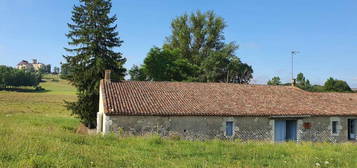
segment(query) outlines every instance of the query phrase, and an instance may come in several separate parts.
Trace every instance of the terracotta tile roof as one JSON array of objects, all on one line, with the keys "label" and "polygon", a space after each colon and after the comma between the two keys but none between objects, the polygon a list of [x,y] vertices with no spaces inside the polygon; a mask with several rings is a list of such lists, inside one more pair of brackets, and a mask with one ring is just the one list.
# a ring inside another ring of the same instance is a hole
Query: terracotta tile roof
[{"label": "terracotta tile roof", "polygon": [[348,115],[357,115],[357,94],[353,93],[313,93],[304,91],[294,87],[286,86],[248,85],[218,83],[195,83],[173,82],[144,82],[136,81],[114,82],[106,82],[102,81],[101,85],[103,92],[104,111],[108,115],[149,115],[172,116],[186,116],[190,115],[195,116],[270,116],[309,115],[313,116]]}]

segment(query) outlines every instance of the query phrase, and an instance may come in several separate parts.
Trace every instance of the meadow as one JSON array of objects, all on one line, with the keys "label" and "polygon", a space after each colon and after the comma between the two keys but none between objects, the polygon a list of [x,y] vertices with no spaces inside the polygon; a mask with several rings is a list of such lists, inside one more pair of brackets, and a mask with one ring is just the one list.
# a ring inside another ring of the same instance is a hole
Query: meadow
[{"label": "meadow", "polygon": [[75,90],[64,80],[48,80],[40,85],[47,90],[38,92],[6,91],[0,91],[0,167],[86,167],[248,167],[292,167],[357,167],[357,144],[349,143],[338,144],[322,143],[286,143],[276,144],[268,142],[247,142],[218,140],[200,141],[189,141],[152,136],[138,137],[121,137],[114,135],[101,136],[97,135],[81,135],[74,133],[80,123],[64,106],[64,100],[75,101]]}]

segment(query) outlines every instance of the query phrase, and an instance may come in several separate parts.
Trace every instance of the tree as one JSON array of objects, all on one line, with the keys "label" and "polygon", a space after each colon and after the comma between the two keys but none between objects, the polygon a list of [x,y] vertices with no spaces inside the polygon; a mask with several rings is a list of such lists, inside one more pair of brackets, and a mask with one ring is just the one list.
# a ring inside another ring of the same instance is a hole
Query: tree
[{"label": "tree", "polygon": [[297,76],[296,81],[296,86],[304,90],[311,90],[312,87],[309,80],[304,77],[303,73],[299,73]]},{"label": "tree", "polygon": [[15,69],[10,67],[2,66],[0,66],[0,88],[15,87],[30,86],[37,87],[39,83],[41,80],[41,74],[37,72],[33,72],[29,71]]},{"label": "tree", "polygon": [[122,67],[126,60],[123,58],[121,53],[114,51],[114,48],[120,47],[123,41],[118,38],[117,25],[114,24],[118,17],[114,16],[109,16],[111,8],[111,0],[80,0],[80,4],[75,6],[74,7],[72,13],[72,23],[68,23],[69,31],[66,35],[69,40],[68,44],[73,47],[64,49],[71,54],[64,57],[67,62],[61,65],[67,69],[68,73],[66,77],[72,85],[76,87],[78,91],[77,94],[78,99],[77,102],[66,102],[66,107],[81,119],[81,121],[90,127],[94,127],[96,123],[95,120],[99,105],[99,81],[104,78],[104,72],[107,68],[113,71],[114,80],[120,80],[124,79],[126,69]]},{"label": "tree", "polygon": [[[42,66],[38,69],[37,73],[38,72],[42,74],[46,73],[47,69],[46,70],[46,66]],[[34,70],[34,72],[35,72],[35,71]]]},{"label": "tree", "polygon": [[227,71],[228,81],[226,82],[233,83],[248,84],[253,77],[253,70],[251,66],[245,63],[242,63],[238,58],[234,57],[230,62],[228,66],[228,73]]},{"label": "tree", "polygon": [[60,74],[60,78],[65,79],[67,79],[67,77],[71,76],[71,74],[70,76],[71,72],[69,68],[70,68],[68,64],[69,63],[62,63],[61,61],[61,66],[60,70],[61,68]]},{"label": "tree", "polygon": [[59,74],[60,72],[60,68],[56,66],[53,68],[53,74]]},{"label": "tree", "polygon": [[269,85],[281,85],[281,82],[280,77],[276,76],[274,77],[266,83]]},{"label": "tree", "polygon": [[253,71],[252,67],[242,62],[235,54],[238,47],[234,42],[225,43],[224,39],[223,30],[226,26],[222,17],[217,17],[213,10],[205,13],[198,11],[189,15],[185,14],[174,19],[171,24],[172,33],[166,40],[166,41],[162,48],[155,47],[151,49],[146,58],[142,67],[145,74],[153,80],[184,81],[218,82],[248,83],[252,78]]},{"label": "tree", "polygon": [[144,81],[148,80],[148,78],[143,69],[143,68],[140,67],[136,65],[135,65],[129,70],[130,80],[135,81]]},{"label": "tree", "polygon": [[51,66],[52,65],[49,64],[45,65],[45,73],[51,73]]},{"label": "tree", "polygon": [[185,14],[173,20],[171,24],[172,31],[172,35],[167,38],[166,45],[173,49],[179,49],[184,57],[194,64],[198,64],[213,51],[219,51],[225,46],[224,39],[223,30],[226,26],[223,18],[217,16],[213,11],[209,11],[205,13],[198,11],[189,15]]},{"label": "tree", "polygon": [[178,50],[161,49],[154,46],[150,51],[144,61],[143,70],[147,76],[150,80],[159,81],[183,81],[188,79],[188,77],[192,75],[198,68],[190,64],[187,59],[180,56]]},{"label": "tree", "polygon": [[324,87],[325,86],[317,85],[313,85],[310,91],[313,92],[325,92],[326,91]]},{"label": "tree", "polygon": [[41,66],[39,70],[38,71],[43,74],[46,73],[48,74],[51,73],[51,66],[52,65],[49,64]]},{"label": "tree", "polygon": [[325,83],[324,85],[325,91],[342,92],[352,92],[352,90],[349,85],[345,81],[341,80],[333,79],[335,78],[330,77]]}]

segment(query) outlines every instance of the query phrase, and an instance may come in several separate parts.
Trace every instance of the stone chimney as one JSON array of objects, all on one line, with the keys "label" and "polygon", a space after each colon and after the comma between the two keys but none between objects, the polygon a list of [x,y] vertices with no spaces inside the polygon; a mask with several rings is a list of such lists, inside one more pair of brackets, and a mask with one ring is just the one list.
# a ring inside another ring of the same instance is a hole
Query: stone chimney
[{"label": "stone chimney", "polygon": [[291,86],[295,87],[296,85],[296,79],[292,79],[291,84]]},{"label": "stone chimney", "polygon": [[111,82],[111,70],[105,70],[105,74],[104,79],[105,82]]}]

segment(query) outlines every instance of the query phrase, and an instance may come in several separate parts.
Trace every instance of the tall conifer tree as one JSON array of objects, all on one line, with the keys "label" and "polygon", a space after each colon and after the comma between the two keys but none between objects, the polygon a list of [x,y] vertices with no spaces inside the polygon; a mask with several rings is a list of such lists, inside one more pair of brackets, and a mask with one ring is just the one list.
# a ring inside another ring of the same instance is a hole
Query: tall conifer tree
[{"label": "tall conifer tree", "polygon": [[80,4],[74,7],[72,13],[72,23],[68,23],[69,31],[66,35],[69,40],[68,44],[72,47],[64,49],[71,54],[64,56],[66,66],[70,72],[66,77],[77,89],[78,102],[66,102],[68,109],[72,110],[73,114],[78,115],[82,122],[90,127],[94,127],[96,123],[96,112],[98,111],[99,97],[99,81],[104,78],[104,71],[108,69],[112,70],[116,79],[120,80],[124,78],[126,69],[122,67],[126,60],[123,58],[121,53],[114,51],[114,49],[121,46],[122,42],[118,37],[117,26],[115,23],[117,16],[110,16],[111,4],[111,0],[80,0]]}]

